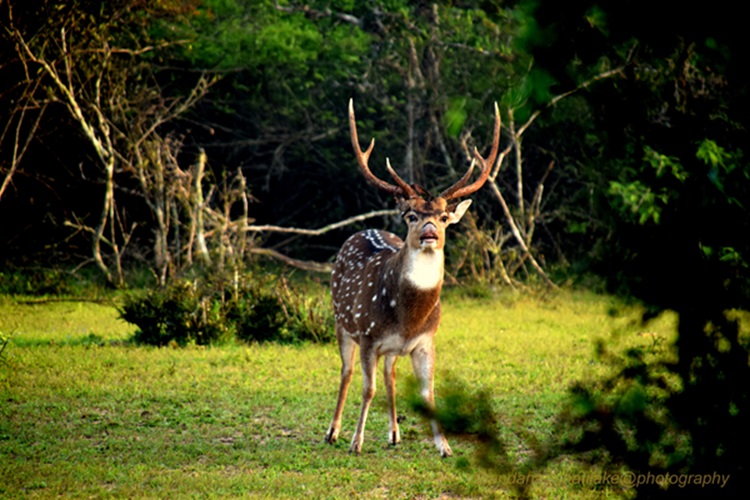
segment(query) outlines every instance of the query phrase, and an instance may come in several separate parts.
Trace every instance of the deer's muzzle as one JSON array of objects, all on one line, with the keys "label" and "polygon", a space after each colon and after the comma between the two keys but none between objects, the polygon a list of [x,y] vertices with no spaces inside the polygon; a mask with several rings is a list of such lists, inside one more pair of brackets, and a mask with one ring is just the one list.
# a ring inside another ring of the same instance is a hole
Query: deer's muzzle
[{"label": "deer's muzzle", "polygon": [[439,235],[437,227],[433,223],[429,222],[424,225],[421,231],[420,238],[420,242],[423,246],[428,245],[433,246],[437,244],[439,239]]}]

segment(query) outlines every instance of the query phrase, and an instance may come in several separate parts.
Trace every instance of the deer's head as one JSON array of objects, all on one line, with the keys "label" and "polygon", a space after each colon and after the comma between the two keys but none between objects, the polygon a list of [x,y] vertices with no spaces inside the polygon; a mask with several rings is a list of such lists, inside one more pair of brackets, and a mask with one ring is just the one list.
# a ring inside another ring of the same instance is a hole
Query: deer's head
[{"label": "deer's head", "polygon": [[[406,244],[411,249],[426,251],[443,250],[445,243],[445,231],[448,225],[459,222],[471,204],[471,200],[467,199],[459,202],[458,200],[472,194],[481,188],[487,180],[498,153],[501,123],[498,108],[495,104],[495,119],[493,143],[489,156],[485,159],[475,147],[474,157],[466,173],[454,185],[443,191],[436,197],[432,197],[421,187],[409,184],[399,177],[386,159],[386,167],[395,184],[381,180],[370,171],[368,161],[374,147],[374,137],[366,151],[362,151],[359,144],[353,105],[353,100],[349,101],[349,120],[352,145],[361,170],[368,182],[378,188],[394,195],[408,229]],[[478,178],[469,184],[475,163],[479,164],[481,170]]]}]

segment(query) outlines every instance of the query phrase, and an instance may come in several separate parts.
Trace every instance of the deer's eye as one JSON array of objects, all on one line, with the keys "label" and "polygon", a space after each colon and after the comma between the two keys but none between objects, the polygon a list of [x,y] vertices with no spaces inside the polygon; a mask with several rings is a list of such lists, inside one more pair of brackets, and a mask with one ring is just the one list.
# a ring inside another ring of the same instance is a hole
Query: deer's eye
[{"label": "deer's eye", "polygon": [[407,214],[405,218],[409,223],[413,223],[418,221],[418,217],[414,214],[410,214],[412,213],[408,214]]},{"label": "deer's eye", "polygon": [[441,218],[441,220],[443,223],[447,223],[449,220],[449,216],[444,214]]}]

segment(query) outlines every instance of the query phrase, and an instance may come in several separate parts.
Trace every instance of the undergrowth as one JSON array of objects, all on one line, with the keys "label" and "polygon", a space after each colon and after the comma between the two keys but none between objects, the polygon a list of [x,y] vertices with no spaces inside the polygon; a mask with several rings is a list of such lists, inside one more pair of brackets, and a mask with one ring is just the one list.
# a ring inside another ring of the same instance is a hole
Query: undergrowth
[{"label": "undergrowth", "polygon": [[86,273],[80,275],[60,269],[40,268],[4,268],[0,268],[0,295],[45,296],[80,296],[89,295],[93,292],[98,292],[101,284]]},{"label": "undergrowth", "polygon": [[234,339],[246,342],[261,342],[270,341],[282,343],[327,342],[334,339],[334,323],[331,309],[323,289],[303,293],[290,284],[286,278],[249,273],[241,277],[237,275],[231,279],[220,277],[209,277],[190,279],[176,279],[164,287],[159,287],[128,297],[121,309],[121,318],[139,328],[134,339],[137,343],[153,345],[184,345],[192,343],[200,345],[224,343]]}]

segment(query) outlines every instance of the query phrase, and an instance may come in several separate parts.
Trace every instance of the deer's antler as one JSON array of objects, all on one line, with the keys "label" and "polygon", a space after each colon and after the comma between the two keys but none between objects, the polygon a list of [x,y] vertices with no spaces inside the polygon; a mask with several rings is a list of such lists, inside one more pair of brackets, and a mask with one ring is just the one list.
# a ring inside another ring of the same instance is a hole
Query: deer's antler
[{"label": "deer's antler", "polygon": [[374,146],[375,141],[373,137],[368,148],[363,152],[360,147],[358,137],[356,126],[356,121],[354,111],[353,99],[349,100],[349,122],[352,145],[360,168],[367,181],[380,189],[399,197],[408,198],[412,198],[418,196],[414,189],[402,179],[398,175],[391,166],[389,161],[387,161],[387,170],[397,185],[394,185],[380,179],[371,172],[368,165],[369,158]]},{"label": "deer's antler", "polygon": [[[489,177],[490,171],[497,157],[499,146],[501,123],[500,115],[497,103],[495,103],[495,118],[493,140],[492,148],[489,155],[486,159],[482,157],[477,148],[474,149],[474,157],[466,173],[463,177],[452,186],[443,191],[439,196],[447,201],[470,195],[480,189]],[[479,163],[481,170],[481,174],[472,184],[465,186],[471,176],[475,162]]]}]

